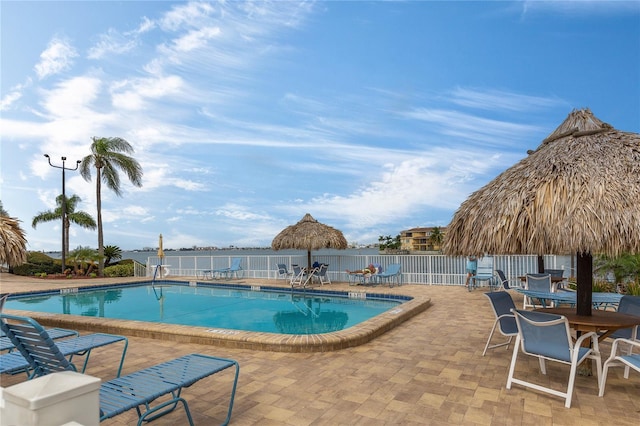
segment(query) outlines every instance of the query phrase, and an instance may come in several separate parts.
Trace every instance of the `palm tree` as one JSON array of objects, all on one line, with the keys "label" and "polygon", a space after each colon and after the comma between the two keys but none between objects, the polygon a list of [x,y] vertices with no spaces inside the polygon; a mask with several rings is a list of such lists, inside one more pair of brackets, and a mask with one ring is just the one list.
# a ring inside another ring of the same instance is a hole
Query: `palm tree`
[{"label": "palm tree", "polygon": [[66,199],[65,203],[63,203],[63,195],[56,196],[56,203],[57,207],[53,210],[41,212],[34,217],[32,221],[32,226],[34,230],[39,223],[61,220],[63,204],[66,208],[64,228],[64,243],[65,258],[69,251],[69,230],[71,222],[84,228],[92,230],[96,228],[96,223],[89,213],[81,211],[75,211],[77,205],[81,202],[81,198],[76,195]]},{"label": "palm tree", "polygon": [[76,275],[88,275],[92,273],[96,263],[99,259],[96,250],[89,247],[78,246],[77,248],[70,252],[70,256],[74,263],[74,271]]},{"label": "palm tree", "polygon": [[443,240],[443,234],[440,227],[434,227],[431,231],[430,235],[429,236],[429,241],[433,247],[434,249],[439,250],[442,244]]},{"label": "palm tree", "polygon": [[17,266],[27,261],[27,254],[26,247],[27,241],[24,232],[19,224],[19,220],[15,218],[11,218],[0,202],[0,266],[5,264],[9,266],[10,270],[13,266]]},{"label": "palm tree", "polygon": [[118,260],[122,259],[122,250],[117,246],[112,245],[108,245],[104,247],[104,254],[105,258],[104,267],[109,266],[112,260]]},{"label": "palm tree", "polygon": [[134,152],[132,146],[125,140],[121,138],[102,138],[92,137],[93,142],[91,146],[91,154],[85,157],[81,161],[79,170],[82,177],[87,181],[91,181],[91,168],[96,167],[96,188],[99,266],[98,271],[99,276],[103,276],[104,262],[104,244],[101,205],[101,188],[102,182],[118,196],[121,196],[120,179],[118,170],[123,171],[134,186],[141,187],[142,169],[139,163],[133,158],[127,155]]}]

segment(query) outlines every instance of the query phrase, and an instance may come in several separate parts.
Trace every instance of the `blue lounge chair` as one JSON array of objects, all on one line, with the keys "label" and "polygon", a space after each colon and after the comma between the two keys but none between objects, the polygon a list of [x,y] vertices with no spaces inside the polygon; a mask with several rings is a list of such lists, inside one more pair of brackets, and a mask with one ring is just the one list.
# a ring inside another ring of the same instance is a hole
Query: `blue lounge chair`
[{"label": "blue lounge chair", "polygon": [[[59,328],[51,328],[46,330],[52,339],[59,339],[67,337],[76,336],[76,338],[79,334],[78,331]],[[11,352],[15,348],[12,342],[5,335],[0,329],[0,352],[6,351]],[[4,305],[10,295],[8,293],[0,296],[0,314],[5,306]]]},{"label": "blue lounge chair", "polygon": [[401,264],[397,263],[388,265],[384,271],[380,273],[371,276],[379,283],[388,282],[390,287],[392,287],[394,280],[399,287],[402,283]]},{"label": "blue lounge chair", "polygon": [[231,265],[230,267],[226,268],[215,269],[211,271],[212,278],[217,275],[219,277],[231,278],[232,275],[238,278],[241,273],[242,269],[241,264],[242,258],[232,258]]},{"label": "blue lounge chair", "polygon": [[55,344],[50,336],[44,328],[34,320],[30,318],[4,314],[0,314],[0,328],[17,350],[0,356],[0,374],[8,373],[13,374],[18,372],[27,371],[28,379],[60,370],[46,364],[39,365],[40,370],[29,370],[30,366],[24,347],[28,347],[33,353],[38,354],[42,347],[47,345],[50,340],[62,357],[70,357],[67,361],[70,365],[74,356],[86,356],[81,372],[85,372],[92,349],[123,341],[124,345],[121,359],[117,373],[117,378],[121,373],[128,345],[128,339],[123,336],[100,333],[87,334],[79,337],[64,339]]},{"label": "blue lounge chair", "polygon": [[[78,331],[73,330],[58,328],[48,328],[46,330],[52,340],[61,339],[68,337],[78,337],[79,335]],[[3,332],[0,332],[0,352],[7,351],[11,352],[15,347],[9,338],[7,338]]]},{"label": "blue lounge chair", "polygon": [[[189,424],[193,426],[193,421],[186,401],[181,396],[181,390],[206,377],[235,366],[235,376],[226,418],[223,424],[227,425],[230,420],[239,374],[239,366],[236,361],[199,354],[191,354],[105,382],[100,387],[100,422],[134,408],[138,414],[138,426],[171,412],[181,403],[184,408]],[[40,376],[59,371],[76,371],[75,367],[64,355],[64,351],[52,340],[38,323],[29,318],[2,315],[0,322],[2,329],[12,341],[19,352],[24,358],[35,375]],[[170,399],[152,406],[153,401],[165,395],[170,395]]]}]

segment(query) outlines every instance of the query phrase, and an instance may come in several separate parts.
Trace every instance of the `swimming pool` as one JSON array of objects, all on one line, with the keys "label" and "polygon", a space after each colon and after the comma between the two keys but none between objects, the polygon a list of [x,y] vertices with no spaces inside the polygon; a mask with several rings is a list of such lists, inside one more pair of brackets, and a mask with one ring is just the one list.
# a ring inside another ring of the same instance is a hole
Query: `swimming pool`
[{"label": "swimming pool", "polygon": [[[175,344],[190,343],[229,348],[266,351],[306,353],[335,351],[365,344],[382,335],[428,309],[431,305],[431,298],[422,291],[415,291],[411,287],[377,288],[355,286],[339,283],[321,287],[317,290],[307,290],[308,294],[333,294],[372,301],[379,298],[403,301],[400,305],[353,326],[339,331],[317,334],[291,334],[256,332],[218,327],[205,327],[108,318],[100,317],[39,312],[27,303],[13,304],[17,297],[27,296],[44,298],[59,294],[80,293],[90,289],[124,288],[137,285],[149,285],[149,279],[105,279],[100,283],[93,283],[89,280],[78,282],[46,281],[40,284],[25,281],[24,290],[13,289],[11,304],[5,307],[11,314],[31,317],[44,326],[74,329],[82,332],[99,332],[169,341]],[[286,283],[255,279],[232,283],[216,283],[218,287],[249,290],[253,289],[272,290],[291,294],[291,289]],[[171,280],[157,280],[156,284],[176,284],[188,287],[193,285],[206,289],[210,282]]]},{"label": "swimming pool", "polygon": [[28,295],[8,300],[6,309],[29,310],[41,312],[138,321],[272,333],[291,334],[319,334],[344,330],[394,308],[410,298],[374,296],[367,297],[365,293],[356,293],[357,297],[333,291],[309,290],[302,292],[293,292],[289,289],[236,285],[166,282],[155,281],[154,285],[150,282],[131,285],[84,289],[72,289]]}]

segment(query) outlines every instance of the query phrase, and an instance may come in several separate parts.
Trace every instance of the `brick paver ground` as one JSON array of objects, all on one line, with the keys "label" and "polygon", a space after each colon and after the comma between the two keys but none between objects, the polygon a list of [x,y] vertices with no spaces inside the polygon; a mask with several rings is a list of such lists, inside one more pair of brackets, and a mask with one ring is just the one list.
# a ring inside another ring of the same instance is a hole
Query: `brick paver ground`
[{"label": "brick paver ground", "polygon": [[[405,285],[388,291],[411,295],[428,295],[433,305],[427,310],[367,344],[334,352],[312,353],[265,352],[131,337],[123,374],[186,354],[194,352],[235,359],[240,363],[241,369],[231,425],[444,425],[448,424],[481,425],[640,425],[640,375],[632,372],[629,379],[623,379],[621,367],[610,370],[605,396],[598,398],[596,377],[578,376],[572,406],[566,410],[563,399],[516,386],[508,391],[505,386],[512,350],[494,349],[482,358],[483,348],[494,318],[482,289],[470,293],[461,287]],[[202,380],[183,392],[197,425],[215,425],[224,419],[232,375],[224,373]],[[562,387],[568,378],[568,367],[548,362],[548,376],[540,375],[536,359],[519,363],[518,371],[541,384]],[[106,380],[114,377],[121,347],[114,345],[94,352],[87,373]],[[0,277],[0,289],[3,293],[77,285],[73,283],[16,277],[3,273]],[[185,424],[184,413],[178,410],[152,423],[157,426]],[[137,418],[134,410],[101,423],[105,426],[135,424]],[[23,381],[25,376],[2,375],[2,387]],[[609,355],[610,345],[602,344],[603,360]],[[345,282],[330,285],[338,289],[349,289]],[[521,297],[513,292],[517,305],[522,305]]]}]

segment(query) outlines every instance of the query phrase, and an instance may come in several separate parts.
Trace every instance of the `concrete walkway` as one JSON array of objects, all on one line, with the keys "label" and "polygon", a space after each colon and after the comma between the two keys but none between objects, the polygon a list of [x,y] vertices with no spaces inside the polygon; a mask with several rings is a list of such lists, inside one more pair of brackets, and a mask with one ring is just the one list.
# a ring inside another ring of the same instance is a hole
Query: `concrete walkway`
[{"label": "concrete walkway", "polygon": [[[576,381],[572,407],[566,410],[562,399],[517,386],[510,390],[504,389],[512,351],[503,348],[490,351],[484,358],[481,354],[494,318],[482,289],[471,293],[460,287],[406,285],[399,288],[378,290],[431,297],[432,307],[367,344],[339,351],[318,353],[287,353],[246,350],[131,337],[123,374],[186,354],[195,352],[236,359],[242,366],[231,425],[439,425],[454,424],[477,425],[637,425],[640,421],[640,375],[631,373],[629,380],[622,379],[622,368],[611,369],[604,398],[598,398],[596,378],[579,376]],[[197,425],[217,425],[224,419],[228,392],[232,376],[220,374],[199,382],[184,391]],[[0,275],[1,293],[76,286],[78,282],[32,279],[4,274]],[[561,388],[568,378],[568,367],[549,362],[547,376],[539,375],[537,360],[519,363],[518,370],[543,384]],[[121,348],[103,348],[92,355],[87,373],[106,380],[113,379]],[[106,426],[135,424],[137,418],[134,410],[102,423]],[[177,411],[155,421],[154,425],[185,424],[184,412]],[[3,376],[1,385],[5,387],[24,380],[24,376]],[[603,359],[609,356],[610,344],[602,344]],[[350,287],[342,282],[330,287],[345,290]],[[121,279],[96,280],[90,283],[126,281]],[[516,304],[521,305],[521,296],[513,293]]]}]

